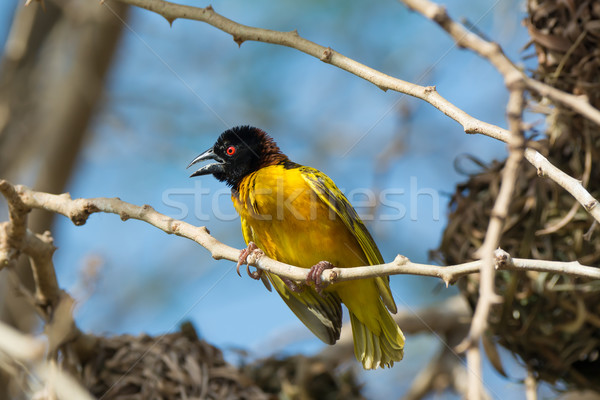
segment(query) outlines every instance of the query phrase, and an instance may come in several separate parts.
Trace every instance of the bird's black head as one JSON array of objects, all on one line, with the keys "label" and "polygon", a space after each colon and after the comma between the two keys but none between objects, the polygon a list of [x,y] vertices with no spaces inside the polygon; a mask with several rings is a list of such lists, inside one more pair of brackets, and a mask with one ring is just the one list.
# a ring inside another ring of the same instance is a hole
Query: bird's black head
[{"label": "bird's black head", "polygon": [[205,160],[215,160],[216,162],[204,166],[193,173],[190,177],[211,174],[220,181],[224,181],[230,186],[236,188],[242,179],[250,173],[269,165],[279,164],[288,160],[281,152],[272,138],[263,131],[257,128],[248,126],[239,126],[227,130],[220,135],[213,147],[207,150],[198,156],[189,164],[188,168],[192,165]]}]

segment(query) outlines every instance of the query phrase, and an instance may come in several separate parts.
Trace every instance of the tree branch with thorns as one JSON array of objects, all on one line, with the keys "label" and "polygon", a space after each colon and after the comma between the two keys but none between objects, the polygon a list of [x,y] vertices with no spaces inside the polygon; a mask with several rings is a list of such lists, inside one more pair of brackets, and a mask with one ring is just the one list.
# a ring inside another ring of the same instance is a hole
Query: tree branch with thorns
[{"label": "tree branch with thorns", "polygon": [[[364,79],[385,91],[391,90],[424,100],[461,125],[466,133],[485,135],[508,144],[508,157],[499,194],[493,209],[484,242],[479,252],[479,260],[461,264],[442,266],[414,263],[400,254],[391,262],[379,265],[324,270],[320,279],[326,284],[378,276],[405,274],[436,277],[448,285],[468,274],[481,273],[480,297],[467,339],[459,347],[466,351],[469,364],[469,398],[481,398],[479,340],[486,327],[489,310],[498,297],[494,292],[494,274],[496,270],[541,271],[595,279],[600,279],[600,270],[574,262],[563,262],[513,258],[498,247],[520,164],[523,158],[536,168],[539,176],[547,177],[569,192],[596,221],[600,223],[600,205],[580,181],[562,171],[524,140],[522,116],[526,91],[546,97],[600,125],[600,112],[583,97],[570,94],[529,77],[506,56],[499,45],[482,38],[451,19],[443,7],[427,0],[400,0],[409,8],[438,24],[461,47],[469,49],[490,62],[503,77],[510,94],[507,110],[509,130],[474,118],[442,96],[434,86],[422,86],[387,75],[347,57],[332,49],[301,37],[297,31],[283,32],[247,26],[231,20],[219,14],[210,6],[203,8],[182,5],[162,0],[111,0],[102,3],[111,10],[111,1],[117,1],[143,8],[161,15],[170,23],[180,18],[204,22],[231,35],[238,46],[247,41],[258,41],[293,48]],[[40,209],[66,216],[76,225],[83,225],[92,213],[116,213],[124,221],[131,218],[146,222],[166,232],[193,240],[208,250],[214,259],[239,260],[240,250],[224,244],[211,235],[206,227],[198,227],[162,214],[147,205],[138,206],[113,198],[73,199],[67,194],[58,195],[35,191],[0,179],[0,191],[9,204],[10,221],[0,224],[0,268],[10,267],[23,253],[32,259],[36,292],[29,295],[42,314],[51,320],[52,312],[69,303],[57,283],[51,258],[54,248],[50,234],[37,234],[26,230],[26,217],[31,209]],[[279,262],[256,252],[248,260],[250,265],[296,282],[305,282],[309,270]],[[68,312],[63,315],[55,346],[60,346],[67,338],[82,337]]]},{"label": "tree branch with thorns", "polygon": [[[14,185],[4,180],[0,180],[0,191],[9,202],[19,202],[29,209],[39,209],[63,215],[79,226],[85,224],[90,215],[96,213],[106,213],[119,215],[122,220],[134,219],[145,222],[169,234],[173,234],[192,240],[207,249],[215,260],[228,260],[237,263],[241,250],[227,245],[211,235],[205,226],[195,226],[184,221],[178,220],[158,212],[148,205],[139,206],[128,203],[117,198],[86,198],[72,199],[68,193],[58,195],[35,191],[21,185]],[[414,263],[402,255],[397,255],[394,260],[386,264],[361,266],[350,268],[335,268],[323,271],[322,282],[330,284],[350,280],[401,274],[427,276],[440,279],[448,286],[461,277],[480,272],[482,260],[448,266]],[[502,270],[551,272],[595,279],[600,279],[600,270],[577,262],[563,262],[513,258],[503,250],[497,248],[494,253],[493,267]],[[249,257],[249,265],[297,282],[305,282],[309,269],[282,263],[263,255],[259,257]],[[7,250],[0,253],[0,266],[6,266],[9,261]],[[7,246],[6,240],[0,242],[0,246]]]},{"label": "tree branch with thorns", "polygon": [[[461,125],[467,134],[482,134],[506,143],[511,143],[511,131],[483,121],[470,115],[439,94],[435,86],[423,86],[390,76],[356,61],[334,50],[301,37],[296,30],[285,32],[247,26],[229,19],[218,13],[210,6],[204,8],[182,5],[162,0],[112,0],[143,8],[161,15],[171,24],[177,19],[186,19],[204,22],[231,35],[236,43],[240,46],[246,41],[256,41],[289,47],[300,51],[364,79],[385,91],[391,90],[424,100]],[[498,44],[484,40],[451,19],[443,7],[426,0],[401,0],[411,9],[417,11],[437,23],[453,37],[459,46],[470,49],[491,62],[505,78],[511,81],[522,81],[526,89],[551,98],[600,125],[600,111],[589,104],[586,99],[580,96],[575,96],[528,77],[507,58]],[[524,158],[538,170],[538,175],[548,177],[566,190],[593,216],[596,221],[600,222],[600,204],[583,186],[580,181],[570,176],[555,166],[539,152],[530,146],[524,149]],[[110,1],[105,1],[104,5],[110,9]]]}]

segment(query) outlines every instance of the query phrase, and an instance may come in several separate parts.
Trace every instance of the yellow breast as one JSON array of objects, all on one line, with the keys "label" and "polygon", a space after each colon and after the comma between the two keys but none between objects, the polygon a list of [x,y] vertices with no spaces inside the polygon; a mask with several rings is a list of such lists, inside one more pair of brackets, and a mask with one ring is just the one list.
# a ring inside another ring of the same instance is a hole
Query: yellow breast
[{"label": "yellow breast", "polygon": [[232,194],[233,203],[241,218],[243,234],[246,242],[253,241],[270,257],[285,263],[308,268],[320,261],[327,260],[337,266],[344,267],[365,265],[367,260],[356,239],[332,209],[323,202],[303,178],[301,168],[287,168],[282,165],[273,165],[259,170],[246,176],[239,186],[238,191]]}]

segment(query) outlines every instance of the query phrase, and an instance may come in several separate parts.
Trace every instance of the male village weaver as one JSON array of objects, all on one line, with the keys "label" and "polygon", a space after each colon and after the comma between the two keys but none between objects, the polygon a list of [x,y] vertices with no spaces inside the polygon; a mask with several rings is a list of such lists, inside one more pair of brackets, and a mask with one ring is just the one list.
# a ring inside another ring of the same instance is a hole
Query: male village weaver
[{"label": "male village weaver", "polygon": [[[260,249],[269,257],[284,263],[311,269],[306,284],[300,285],[270,273],[258,271],[254,277],[269,281],[296,316],[323,342],[332,345],[339,339],[342,323],[342,302],[349,311],[353,334],[355,355],[366,370],[389,367],[403,358],[404,335],[390,314],[397,310],[389,285],[389,277],[379,277],[342,282],[323,287],[319,279],[324,269],[333,267],[346,268],[383,263],[383,259],[373,239],[351,204],[330,178],[319,170],[292,162],[279,148],[273,139],[261,129],[248,126],[240,126],[224,131],[212,147],[195,158],[188,167],[202,161],[214,160],[193,173],[191,177],[212,174],[215,178],[231,187],[233,203],[241,218],[242,232],[248,248],[241,253],[238,268],[252,251]],[[283,208],[282,199],[294,199]]]}]

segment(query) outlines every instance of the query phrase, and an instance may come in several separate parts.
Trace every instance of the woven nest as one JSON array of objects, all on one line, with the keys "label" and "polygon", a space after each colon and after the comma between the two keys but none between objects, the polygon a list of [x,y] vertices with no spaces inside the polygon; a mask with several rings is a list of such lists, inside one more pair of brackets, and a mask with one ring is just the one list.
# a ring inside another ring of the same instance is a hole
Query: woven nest
[{"label": "woven nest", "polygon": [[79,369],[81,383],[96,397],[108,400],[113,399],[143,400],[152,399],[233,399],[264,400],[272,398],[261,390],[235,368],[224,361],[221,351],[203,340],[199,340],[189,332],[184,333],[180,332],[154,337],[143,335],[137,337],[126,335],[105,338],[99,336],[94,357]]},{"label": "woven nest", "polygon": [[[600,282],[554,274],[530,272],[524,273],[501,271],[496,274],[496,292],[504,297],[504,303],[494,307],[490,316],[490,332],[499,343],[517,355],[539,378],[553,383],[559,380],[571,388],[600,390]],[[500,246],[515,257],[562,261],[576,260],[587,265],[600,265],[600,242],[594,220],[569,193],[548,179],[537,177],[537,171],[525,162],[521,168]],[[529,0],[530,17],[526,22],[538,55],[539,67],[535,74],[537,78],[563,90],[588,97],[593,104],[600,106],[600,1],[557,1]],[[474,260],[474,253],[482,244],[490,218],[491,211],[499,190],[503,161],[485,165],[471,157],[481,167],[481,171],[459,186],[451,199],[449,222],[435,257],[444,263],[453,264]],[[547,127],[545,138],[533,144],[555,165],[568,174],[581,180],[595,198],[600,197],[600,131],[597,126],[545,100],[537,99],[540,103],[530,105],[535,110],[546,109]],[[479,287],[478,276],[470,276],[460,282],[461,290],[473,306],[477,302]]]},{"label": "woven nest", "polygon": [[87,361],[82,364],[74,358],[66,357],[63,363],[95,397],[110,400],[123,399],[132,400],[174,399],[207,400],[211,399],[256,400],[293,399],[302,400],[357,400],[365,398],[360,393],[361,389],[352,370],[339,371],[337,365],[338,361],[324,360],[314,357],[295,356],[287,357],[272,357],[244,364],[240,369],[226,363],[220,350],[197,337],[196,330],[187,321],[180,332],[154,337],[146,335],[136,336],[126,335],[111,337],[96,337],[94,349],[86,356]]},{"label": "woven nest", "polygon": [[338,371],[337,365],[340,361],[321,359],[317,357],[307,357],[300,355],[286,357],[272,357],[255,362],[241,369],[242,371],[267,393],[278,394],[279,399],[324,400],[361,400],[365,398],[361,393],[362,385],[358,383],[353,369],[349,369]]},{"label": "woven nest", "polygon": [[585,95],[596,108],[600,108],[600,82],[599,78],[600,64],[600,2],[596,0],[572,0],[568,1],[560,0],[528,0],[528,7],[529,17],[525,22],[535,47],[538,60],[537,78],[564,91],[578,95]]}]

